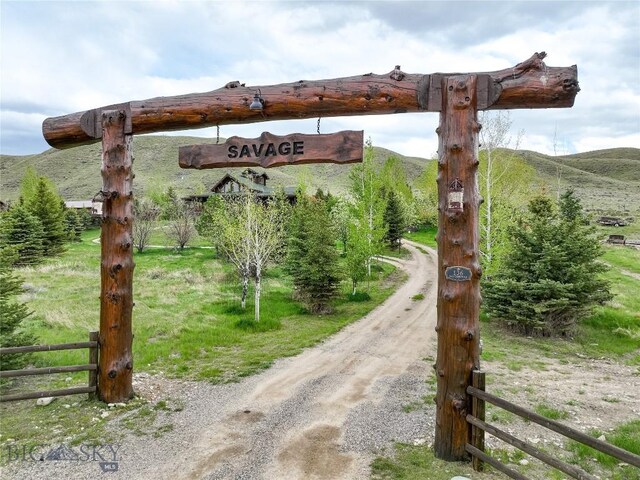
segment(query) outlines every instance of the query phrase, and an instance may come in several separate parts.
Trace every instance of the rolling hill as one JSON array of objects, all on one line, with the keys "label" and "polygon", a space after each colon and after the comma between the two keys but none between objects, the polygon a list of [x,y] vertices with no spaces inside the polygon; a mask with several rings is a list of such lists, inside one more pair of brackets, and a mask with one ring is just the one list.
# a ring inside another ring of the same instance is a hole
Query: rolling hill
[{"label": "rolling hill", "polygon": [[[555,157],[529,151],[513,152],[533,166],[550,194],[573,187],[587,208],[594,211],[620,214],[640,211],[640,148],[619,148]],[[100,163],[100,143],[63,150],[50,149],[38,155],[18,156],[0,155],[0,200],[17,200],[20,180],[27,166],[33,166],[39,174],[46,175],[54,181],[63,197],[68,200],[83,200],[92,198],[101,188]],[[154,191],[164,191],[171,184],[180,195],[203,193],[225,174],[227,170],[183,170],[178,167],[178,146],[214,141],[196,137],[146,135],[134,137],[134,165],[136,194],[141,195]],[[290,166],[268,170],[271,185],[295,185],[302,179],[310,181],[314,188],[319,187],[338,194],[346,190],[351,165],[320,165]],[[391,151],[375,147],[375,162],[380,165],[392,154],[402,160],[409,182],[413,182],[420,174],[429,160],[422,158],[406,157]]]}]

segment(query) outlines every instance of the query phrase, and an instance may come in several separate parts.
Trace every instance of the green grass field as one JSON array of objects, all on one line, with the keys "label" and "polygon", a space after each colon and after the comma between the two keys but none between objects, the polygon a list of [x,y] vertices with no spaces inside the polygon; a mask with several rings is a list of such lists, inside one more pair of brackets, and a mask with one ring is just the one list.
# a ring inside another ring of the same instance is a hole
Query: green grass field
[{"label": "green grass field", "polygon": [[403,236],[408,239],[425,245],[433,248],[437,248],[437,243],[435,239],[437,232],[437,227],[429,227],[427,228],[418,230],[414,232],[408,232]]},{"label": "green grass field", "polygon": [[[373,280],[362,285],[368,294],[350,298],[350,285],[345,281],[339,296],[333,303],[334,313],[326,315],[312,315],[299,303],[291,299],[292,284],[280,268],[269,268],[264,279],[260,323],[253,322],[253,290],[249,295],[246,310],[240,308],[240,285],[231,267],[215,258],[215,250],[207,248],[188,248],[181,252],[171,249],[153,248],[135,255],[133,333],[134,372],[159,373],[167,377],[207,381],[215,383],[235,381],[269,367],[276,359],[297,354],[363,316],[389,296],[406,276],[387,263],[374,263]],[[82,242],[69,245],[66,253],[39,266],[19,269],[28,289],[22,298],[35,313],[24,322],[25,329],[35,334],[42,344],[64,343],[88,340],[88,332],[99,329],[100,246],[92,240],[99,236],[97,230],[84,232]],[[100,402],[87,400],[85,395],[63,398],[46,407],[35,407],[35,400],[0,404],[2,423],[0,446],[9,441],[35,444],[69,437],[74,442],[107,441],[117,435],[106,424],[115,417],[130,418],[132,428],[145,430],[139,425],[151,425],[148,415],[139,413],[151,407],[137,399],[125,408],[110,412],[109,420],[98,416],[106,407]],[[5,386],[3,394],[86,385],[87,372],[26,378]],[[87,364],[87,350],[33,353],[29,359],[34,366]],[[163,432],[146,431],[155,435]]]},{"label": "green grass field", "polygon": [[[253,290],[249,292],[246,310],[240,308],[240,283],[231,267],[215,258],[215,250],[207,248],[188,248],[180,252],[173,249],[150,248],[141,254],[135,254],[133,331],[135,371],[162,372],[170,376],[219,382],[232,381],[267,367],[277,358],[296,354],[365,314],[391,294],[402,274],[386,263],[376,264],[374,281],[369,282],[369,301],[349,302],[347,281],[335,304],[334,314],[321,316],[309,314],[301,303],[291,300],[292,284],[280,268],[271,268],[266,272],[261,303],[261,322],[253,323]],[[50,260],[41,265],[20,270],[28,289],[23,298],[35,314],[24,322],[26,329],[36,335],[41,343],[62,343],[87,339],[89,331],[99,329],[99,265],[100,247],[91,240],[97,238],[97,230],[84,233],[82,242],[70,245],[63,257]],[[36,365],[59,365],[81,362],[84,351],[62,351],[54,354],[48,352],[33,355]]]}]

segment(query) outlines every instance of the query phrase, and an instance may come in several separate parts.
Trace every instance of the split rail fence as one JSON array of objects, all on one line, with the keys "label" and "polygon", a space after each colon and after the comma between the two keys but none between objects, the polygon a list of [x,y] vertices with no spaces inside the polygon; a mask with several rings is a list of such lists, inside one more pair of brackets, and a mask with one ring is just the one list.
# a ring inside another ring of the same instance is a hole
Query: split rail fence
[{"label": "split rail fence", "polygon": [[482,471],[485,462],[509,477],[518,480],[530,480],[526,476],[505,465],[498,460],[485,453],[484,442],[484,436],[486,432],[536,458],[546,464],[565,473],[572,478],[580,480],[597,480],[597,478],[578,467],[562,461],[494,426],[485,422],[485,402],[487,402],[575,441],[616,458],[632,466],[640,468],[640,456],[634,454],[604,441],[599,440],[558,422],[547,418],[500,398],[485,391],[485,372],[475,370],[472,374],[472,386],[467,387],[467,394],[471,396],[472,413],[467,415],[466,419],[471,427],[471,443],[466,443],[466,451],[472,456],[473,468],[477,471]]},{"label": "split rail fence", "polygon": [[91,399],[97,395],[97,380],[99,347],[98,332],[89,332],[89,341],[63,344],[25,346],[0,348],[0,359],[4,355],[50,351],[89,349],[88,364],[78,365],[0,371],[0,378],[11,378],[27,376],[88,371],[88,386],[76,387],[57,390],[42,391],[4,395],[0,395],[0,402],[4,402],[49,397],[55,397],[88,393]]}]

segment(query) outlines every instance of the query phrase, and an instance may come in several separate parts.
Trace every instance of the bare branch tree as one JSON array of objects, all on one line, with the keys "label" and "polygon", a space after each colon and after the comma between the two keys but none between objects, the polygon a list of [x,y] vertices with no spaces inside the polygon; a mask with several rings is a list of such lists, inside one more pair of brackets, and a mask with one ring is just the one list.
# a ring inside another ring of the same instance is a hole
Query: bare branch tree
[{"label": "bare branch tree", "polygon": [[160,207],[152,201],[148,199],[144,199],[140,200],[136,198],[134,201],[134,205],[133,209],[134,213],[133,234],[134,244],[139,254],[142,253],[144,249],[148,246],[152,233],[160,214]]},{"label": "bare branch tree", "polygon": [[175,242],[177,248],[181,250],[195,237],[197,233],[194,225],[195,217],[194,207],[184,201],[178,200],[176,206],[173,217],[169,222],[167,236]]}]

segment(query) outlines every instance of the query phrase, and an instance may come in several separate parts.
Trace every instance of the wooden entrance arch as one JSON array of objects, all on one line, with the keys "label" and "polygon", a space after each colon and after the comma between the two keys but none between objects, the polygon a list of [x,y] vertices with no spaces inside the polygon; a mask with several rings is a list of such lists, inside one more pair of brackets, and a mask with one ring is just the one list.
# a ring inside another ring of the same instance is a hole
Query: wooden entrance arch
[{"label": "wooden entrance arch", "polygon": [[[439,221],[438,232],[438,350],[436,364],[437,381],[435,453],[440,459],[457,460],[466,458],[465,445],[470,434],[466,416],[470,401],[466,394],[473,368],[479,368],[479,318],[481,270],[478,249],[478,209],[481,201],[476,178],[478,162],[478,110],[529,108],[571,108],[578,92],[577,67],[547,67],[543,61],[546,55],[543,51],[511,68],[487,73],[466,73],[406,74],[398,66],[389,73],[315,81],[300,81],[281,85],[248,87],[236,81],[212,92],[128,102],[44,120],[43,134],[48,143],[55,148],[66,148],[102,140],[103,214],[102,235],[99,390],[104,402],[120,402],[131,398],[133,365],[131,320],[133,303],[132,287],[133,271],[132,223],[133,183],[131,140],[133,134],[275,120],[417,112],[440,112],[438,162]],[[248,107],[259,91],[263,109],[255,110]]]}]

